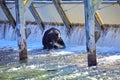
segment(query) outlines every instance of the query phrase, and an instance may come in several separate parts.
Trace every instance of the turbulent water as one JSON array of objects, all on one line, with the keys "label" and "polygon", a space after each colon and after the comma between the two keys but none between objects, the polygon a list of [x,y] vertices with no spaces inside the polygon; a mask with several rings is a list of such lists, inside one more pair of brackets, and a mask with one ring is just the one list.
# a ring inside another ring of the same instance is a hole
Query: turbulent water
[{"label": "turbulent water", "polygon": [[[63,39],[67,46],[68,43],[69,45],[76,44],[82,46],[80,45],[84,46],[86,41],[85,38],[86,38],[85,35],[85,27],[81,26],[75,27],[71,30],[71,32],[69,36],[67,34],[67,30],[65,26],[54,26],[46,25],[45,29],[44,31],[45,31],[50,28],[53,27],[54,27],[60,30],[61,34]],[[111,27],[106,30],[102,30],[101,32],[101,35],[98,41],[97,42],[97,47],[110,47],[118,49],[120,48],[120,35],[119,37],[120,32],[120,28],[119,27],[117,28]],[[16,33],[14,29],[8,24],[0,24],[0,39],[11,40],[16,40]],[[33,42],[40,41],[38,42],[42,43],[42,37],[44,33],[44,32],[42,33],[38,26],[37,25],[29,24],[25,27],[28,28],[30,28],[31,32],[31,33],[27,40],[28,42],[35,41]]]},{"label": "turbulent water", "polygon": [[[86,52],[85,45],[86,40],[85,31],[85,27],[82,26],[74,27],[71,32],[69,36],[67,34],[67,29],[63,26],[54,26],[46,25],[45,30],[45,31],[50,28],[54,27],[60,30],[62,38],[67,46],[65,49],[57,50],[49,50],[51,51],[40,50],[41,47],[42,49],[42,38],[43,34],[37,25],[29,24],[25,28],[30,28],[31,32],[30,36],[27,38],[28,52],[28,62],[20,65],[19,61],[18,48],[17,50],[13,50],[13,48],[17,48],[17,39],[15,30],[8,24],[0,24],[0,80],[119,80],[120,78],[120,51],[120,35],[119,37],[120,32],[120,28],[116,28],[112,27],[101,31],[101,35],[96,45],[97,45],[97,52],[101,53],[97,55],[98,65],[96,69],[95,70],[87,68],[87,54],[83,54]],[[107,54],[102,55],[101,52],[105,53],[106,52]],[[113,57],[110,53],[114,53]]]}]

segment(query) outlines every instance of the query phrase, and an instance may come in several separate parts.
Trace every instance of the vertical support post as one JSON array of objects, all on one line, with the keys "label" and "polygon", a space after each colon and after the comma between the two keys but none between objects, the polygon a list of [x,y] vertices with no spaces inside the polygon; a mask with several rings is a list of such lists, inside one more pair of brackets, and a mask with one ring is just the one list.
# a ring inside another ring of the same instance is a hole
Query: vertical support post
[{"label": "vertical support post", "polygon": [[15,5],[16,9],[15,7],[16,13],[16,21],[17,23],[16,28],[18,41],[19,53],[19,57],[20,61],[25,62],[27,61],[27,47],[25,33],[25,21],[24,17],[25,19],[24,14],[24,8],[25,10],[24,4],[24,0],[15,0]]},{"label": "vertical support post", "polygon": [[95,20],[94,16],[95,12],[98,7],[100,3],[100,1],[103,1],[101,0],[84,0],[84,4],[85,16],[85,22],[86,36],[86,47],[88,54],[88,67],[95,66],[97,65],[96,54],[96,50],[95,37],[94,32],[95,34],[95,25],[94,18]]}]

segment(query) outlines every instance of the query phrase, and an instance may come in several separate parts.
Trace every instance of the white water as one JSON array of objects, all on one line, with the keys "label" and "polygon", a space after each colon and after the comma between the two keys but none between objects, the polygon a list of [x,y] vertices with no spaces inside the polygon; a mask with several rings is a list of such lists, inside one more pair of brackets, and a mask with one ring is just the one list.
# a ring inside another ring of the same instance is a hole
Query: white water
[{"label": "white water", "polygon": [[[42,33],[38,26],[37,25],[33,25],[29,24],[26,27],[31,29],[31,34],[28,38],[27,40],[28,44],[28,48],[32,49],[33,48],[39,48],[37,47],[41,48],[42,46],[42,37],[45,31],[50,28],[53,27],[54,27],[60,30],[62,38],[63,39],[65,43],[68,48],[66,49],[69,49],[69,47],[75,47],[73,48],[76,52],[77,50],[82,51],[82,48],[85,52],[86,51],[85,48],[85,41],[86,43],[85,37],[86,39],[85,32],[85,28],[81,26],[79,27],[74,27],[69,37],[66,33],[67,31],[65,27],[63,26],[54,26],[46,25],[45,30],[43,33],[42,35]],[[108,30],[104,31],[101,32],[101,36],[98,41],[96,45],[97,45],[97,51],[100,52],[120,52],[120,28],[111,28],[113,27],[109,28]],[[5,43],[9,44],[9,42],[7,43],[6,41],[15,41],[16,43],[16,37],[15,30],[8,24],[0,24],[0,42],[1,46],[0,47],[4,45],[1,44],[4,43],[5,45]],[[17,44],[14,44],[15,47],[17,47]],[[8,45],[11,46],[13,45]],[[5,31],[4,29],[5,27]]]},{"label": "white water", "polygon": [[[36,55],[31,55],[33,54],[29,53],[29,59],[34,61],[32,63],[24,64],[20,66],[16,67],[14,67],[14,66],[8,69],[5,68],[7,67],[4,67],[6,71],[3,71],[1,67],[1,74],[6,74],[3,72],[16,72],[22,70],[22,71],[28,69],[27,71],[37,69],[44,71],[49,70],[56,70],[57,68],[57,76],[56,73],[50,73],[48,74],[53,76],[53,78],[49,80],[53,80],[66,79],[70,79],[78,77],[81,79],[85,79],[84,78],[93,80],[97,80],[98,78],[101,80],[105,79],[108,80],[115,80],[120,78],[119,69],[106,69],[103,73],[103,70],[94,70],[85,67],[85,64],[80,64],[85,62],[83,61],[86,61],[86,59],[75,59],[75,60],[79,60],[80,62],[75,62],[75,63],[69,62],[69,59],[67,58],[73,58],[69,56],[64,56],[64,57],[61,55],[75,54],[75,56],[78,56],[77,53],[80,54],[78,53],[86,52],[85,45],[85,31],[84,27],[75,27],[71,33],[70,37],[69,35],[68,37],[66,33],[66,28],[62,26],[54,26],[58,29],[59,29],[62,35],[62,37],[65,42],[65,44],[68,46],[64,49],[60,50],[52,50],[50,51],[50,55],[48,54],[42,54],[40,55],[35,52],[32,53]],[[120,59],[120,53],[116,53],[119,52],[120,52],[120,44],[119,42],[120,38],[119,34],[120,32],[120,28],[109,28],[108,30],[101,33],[101,36],[97,43],[97,52],[108,53],[114,53],[114,55],[104,56],[98,56],[98,66],[102,66],[113,65],[116,63],[120,64],[119,63]],[[1,48],[6,50],[12,47],[12,48],[17,49],[17,44],[15,32],[12,28],[12,27],[7,24],[1,24],[0,27],[0,50]],[[29,36],[27,40],[28,50],[33,49],[38,49],[42,48],[42,38],[43,34],[42,33],[37,26],[38,25],[29,25],[31,24],[27,25],[27,28],[30,28],[32,32],[30,36]],[[47,76],[48,71],[46,74],[40,75],[40,77],[47,77]],[[46,30],[51,27],[54,27],[52,26],[46,25]],[[25,79],[28,80],[35,80],[36,78],[37,77],[32,77],[32,79]],[[58,58],[58,62],[56,63],[52,63],[52,59],[53,61],[53,62],[57,60]],[[79,68],[78,65],[79,63],[80,66],[84,66],[84,68]],[[4,31],[4,27],[6,27],[5,34]],[[50,63],[47,63],[47,60],[50,60]],[[21,79],[21,75],[19,78],[19,75],[17,79]],[[41,64],[42,61],[45,62]],[[45,53],[45,51],[43,52],[40,53]],[[22,77],[24,78],[23,74]],[[26,75],[28,74],[27,72]],[[73,60],[74,62],[74,58]],[[117,66],[116,64],[115,66]],[[33,74],[32,72],[31,74]],[[56,59],[53,59],[54,58]],[[69,63],[66,63],[67,62]]]}]

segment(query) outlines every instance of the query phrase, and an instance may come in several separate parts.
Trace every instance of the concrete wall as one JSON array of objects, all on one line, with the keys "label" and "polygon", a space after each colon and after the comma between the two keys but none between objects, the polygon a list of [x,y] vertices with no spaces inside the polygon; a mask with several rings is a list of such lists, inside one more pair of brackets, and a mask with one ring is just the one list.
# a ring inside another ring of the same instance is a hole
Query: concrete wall
[{"label": "concrete wall", "polygon": [[[102,19],[105,25],[106,24],[120,24],[120,6],[117,4],[114,5],[110,4],[101,4],[100,8],[102,9],[98,10],[98,12],[99,12]],[[45,22],[62,22],[62,21],[59,15],[56,10],[56,9],[52,3],[35,3],[34,5],[36,8],[40,16],[43,20]],[[84,4],[72,3],[70,4],[62,4],[62,6],[69,19],[71,23],[84,23]],[[26,8],[26,14],[25,12],[26,20],[27,21],[35,21],[35,20],[30,12],[28,8]],[[15,19],[15,4],[13,3],[9,4],[11,3],[7,4],[7,5],[9,8],[11,12]],[[0,6],[0,21],[7,20],[7,19]]]}]

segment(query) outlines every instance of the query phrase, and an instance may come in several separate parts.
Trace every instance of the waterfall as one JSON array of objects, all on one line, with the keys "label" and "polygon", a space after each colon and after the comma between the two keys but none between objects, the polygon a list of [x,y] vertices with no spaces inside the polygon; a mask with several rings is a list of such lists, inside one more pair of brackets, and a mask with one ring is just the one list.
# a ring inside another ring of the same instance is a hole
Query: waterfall
[{"label": "waterfall", "polygon": [[120,48],[120,34],[119,36],[120,32],[120,28],[118,27],[119,28],[113,27],[108,28],[106,31],[103,31],[102,30],[101,35],[97,43],[97,46],[105,47],[103,46],[109,47],[113,47]]},{"label": "waterfall", "polygon": [[4,25],[6,24],[0,24],[0,39],[3,39],[5,34],[4,35],[4,30],[5,26]]},{"label": "waterfall", "polygon": [[12,26],[6,23],[4,24],[0,24],[0,41],[1,39],[10,40],[16,40],[16,36],[15,31]]},{"label": "waterfall", "polygon": [[[42,37],[45,31],[52,27],[54,27],[58,29],[59,31],[60,29],[62,39],[63,39],[66,45],[68,44],[70,45],[74,45],[72,44],[76,45],[85,46],[86,42],[85,27],[82,26],[74,27],[71,32],[69,36],[65,33],[68,32],[65,30],[67,30],[65,26],[61,26],[55,25],[57,26],[46,25],[44,32],[42,33],[38,26],[39,25],[29,24],[25,27],[28,28],[30,28],[31,32],[30,36],[28,37],[27,41],[30,42],[34,41],[34,42],[38,41],[41,42],[42,45]],[[101,31],[101,35],[99,39],[96,44],[97,46],[102,47],[109,47],[120,48],[120,34],[119,36],[120,32],[120,28],[118,27],[111,27],[106,30]],[[7,24],[0,24],[0,39],[11,40],[16,40],[16,34],[15,29],[13,29],[11,25]]]}]

